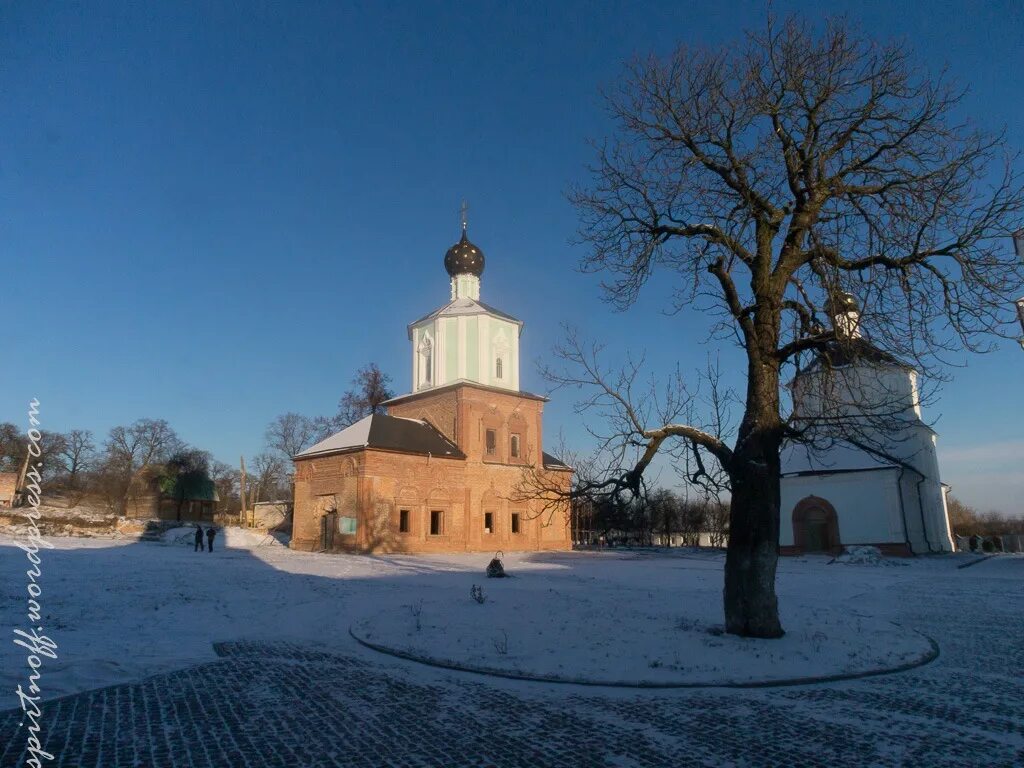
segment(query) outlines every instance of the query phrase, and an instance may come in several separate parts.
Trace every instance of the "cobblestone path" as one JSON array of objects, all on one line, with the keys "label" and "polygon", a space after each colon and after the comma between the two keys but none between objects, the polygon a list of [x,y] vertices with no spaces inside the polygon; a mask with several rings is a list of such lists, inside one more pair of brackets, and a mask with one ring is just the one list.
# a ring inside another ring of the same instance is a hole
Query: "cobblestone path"
[{"label": "cobblestone path", "polygon": [[[511,682],[430,669],[352,649],[351,656],[283,644],[221,644],[221,660],[127,684],[91,691],[51,702],[44,707],[45,745],[57,766],[174,768],[304,766],[496,766],[503,767],[582,766],[1024,766],[1024,558],[1013,562],[978,565],[1016,570],[980,596],[976,588],[933,594],[919,584],[907,590],[919,628],[939,640],[942,655],[932,664],[907,673],[835,684],[752,690],[631,691]],[[26,766],[21,710],[0,711],[0,767]]]}]

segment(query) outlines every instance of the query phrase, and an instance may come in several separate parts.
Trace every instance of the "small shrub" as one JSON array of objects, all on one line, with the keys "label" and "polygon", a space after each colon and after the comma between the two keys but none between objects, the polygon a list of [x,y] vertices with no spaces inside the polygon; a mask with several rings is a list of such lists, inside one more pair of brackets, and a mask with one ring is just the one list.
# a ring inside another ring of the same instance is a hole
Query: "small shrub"
[{"label": "small shrub", "polygon": [[506,632],[502,629],[502,638],[494,638],[492,641],[496,651],[500,655],[507,655],[508,651],[508,637]]},{"label": "small shrub", "polygon": [[700,620],[692,619],[684,616],[679,618],[676,625],[677,629],[688,632],[697,630],[700,626]]},{"label": "small shrub", "polygon": [[828,640],[828,636],[824,633],[820,631],[817,631],[808,637],[814,648],[815,653],[820,653],[822,645]]},{"label": "small shrub", "polygon": [[472,599],[479,604],[483,604],[487,599],[480,586],[474,584],[471,588],[470,594]]},{"label": "small shrub", "polygon": [[422,599],[409,606],[410,611],[415,620],[416,631],[420,631],[422,627],[421,622],[421,618],[423,607],[423,601]]}]

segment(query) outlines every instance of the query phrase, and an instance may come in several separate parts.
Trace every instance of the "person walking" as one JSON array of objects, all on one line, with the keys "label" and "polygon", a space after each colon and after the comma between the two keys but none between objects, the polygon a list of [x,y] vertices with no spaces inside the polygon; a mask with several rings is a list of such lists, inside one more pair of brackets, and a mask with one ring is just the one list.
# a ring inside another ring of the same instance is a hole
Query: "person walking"
[{"label": "person walking", "polygon": [[216,535],[216,529],[212,526],[207,529],[206,533],[208,546],[208,551],[211,552],[213,551],[213,542]]},{"label": "person walking", "polygon": [[197,525],[194,538],[195,544],[194,551],[204,551],[203,538],[203,529]]}]

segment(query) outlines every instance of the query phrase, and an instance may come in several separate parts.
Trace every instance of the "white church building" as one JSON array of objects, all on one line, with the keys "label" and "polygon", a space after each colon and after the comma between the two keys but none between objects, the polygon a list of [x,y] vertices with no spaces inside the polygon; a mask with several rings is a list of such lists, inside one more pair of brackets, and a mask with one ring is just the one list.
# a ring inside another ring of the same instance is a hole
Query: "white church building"
[{"label": "white church building", "polygon": [[810,441],[786,445],[782,455],[780,549],[784,555],[811,552],[838,552],[843,546],[874,545],[887,554],[912,555],[953,551],[946,502],[947,487],[941,482],[936,452],[937,435],[922,419],[917,370],[871,344],[861,333],[858,308],[852,296],[844,295],[832,311],[836,328],[843,336],[836,344],[818,353],[812,364],[798,373],[791,384],[795,423],[806,427]]}]

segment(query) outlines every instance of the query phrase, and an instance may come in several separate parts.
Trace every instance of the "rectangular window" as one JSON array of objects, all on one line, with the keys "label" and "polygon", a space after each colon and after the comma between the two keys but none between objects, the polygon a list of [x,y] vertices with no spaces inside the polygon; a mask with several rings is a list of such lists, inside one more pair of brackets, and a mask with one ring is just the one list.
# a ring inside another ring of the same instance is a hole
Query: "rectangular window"
[{"label": "rectangular window", "polygon": [[399,529],[399,533],[409,533],[410,529],[410,511],[406,509],[400,510]]},{"label": "rectangular window", "polygon": [[436,510],[432,510],[430,513],[430,535],[441,535],[443,530],[443,515],[442,511]]},{"label": "rectangular window", "polygon": [[516,458],[520,458],[520,436],[517,434],[512,434],[510,442],[510,449],[511,457]]},{"label": "rectangular window", "polygon": [[355,534],[357,530],[357,519],[354,517],[338,517],[338,527],[339,533],[348,535]]},{"label": "rectangular window", "polygon": [[514,535],[520,533],[520,513],[511,513],[511,531]]},{"label": "rectangular window", "polygon": [[484,530],[487,534],[493,533],[493,512],[486,512],[484,516]]},{"label": "rectangular window", "polygon": [[492,429],[488,429],[486,432],[486,454],[493,457],[496,453],[496,431]]}]

